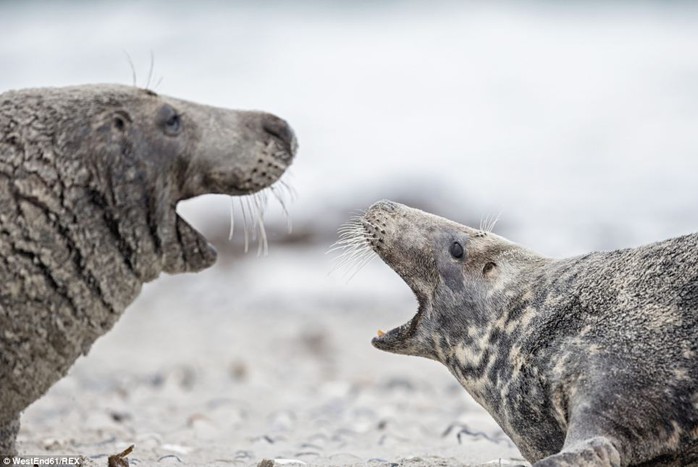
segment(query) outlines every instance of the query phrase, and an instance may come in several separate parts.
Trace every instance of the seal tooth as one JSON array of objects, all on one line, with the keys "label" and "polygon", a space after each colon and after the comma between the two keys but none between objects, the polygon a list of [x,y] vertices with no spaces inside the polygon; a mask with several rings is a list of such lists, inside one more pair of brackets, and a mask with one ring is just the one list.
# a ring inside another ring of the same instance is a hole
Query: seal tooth
[{"label": "seal tooth", "polygon": [[385,332],[379,329],[377,332],[378,337],[383,337],[385,334]]}]

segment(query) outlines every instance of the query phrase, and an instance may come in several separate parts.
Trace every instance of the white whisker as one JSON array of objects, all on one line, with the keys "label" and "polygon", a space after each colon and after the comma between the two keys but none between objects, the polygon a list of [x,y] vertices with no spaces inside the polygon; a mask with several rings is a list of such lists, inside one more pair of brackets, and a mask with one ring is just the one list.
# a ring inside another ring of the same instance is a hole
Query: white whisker
[{"label": "white whisker", "polygon": [[248,224],[247,215],[243,198],[238,198],[243,220],[244,244],[244,252],[247,253],[249,246],[249,239]]},{"label": "white whisker", "polygon": [[258,255],[268,255],[268,246],[266,233],[263,218],[267,200],[266,193],[264,191],[254,194],[253,199],[254,205],[256,209],[256,215],[257,227],[259,230]]},{"label": "white whisker", "polygon": [[495,215],[487,215],[483,223],[481,220],[480,230],[487,233],[493,232],[494,228],[499,220],[501,215],[501,211]]},{"label": "white whisker", "polygon": [[354,276],[360,272],[366,265],[370,263],[370,261],[376,257],[377,255],[371,250],[369,254],[360,262],[358,264],[355,268],[354,272],[347,278],[347,281],[351,280]]},{"label": "white whisker", "polygon": [[292,225],[292,221],[287,208],[285,199],[283,198],[284,191],[279,190],[275,185],[270,188],[272,194],[276,199],[280,205],[287,222],[287,230],[289,234],[292,233],[293,226]]},{"label": "white whisker", "polygon": [[295,189],[291,186],[284,180],[281,180],[277,183],[287,191],[292,202],[293,201],[297,198],[297,193]]},{"label": "white whisker", "polygon": [[152,50],[150,52],[150,63],[145,89],[150,89],[150,86],[153,74],[154,68],[154,54]]},{"label": "white whisker", "polygon": [[370,239],[367,235],[363,222],[363,212],[359,212],[358,214],[351,217],[349,221],[338,229],[338,238],[336,242],[328,248],[327,254],[340,252],[333,259],[330,274],[340,270],[344,270],[344,276],[349,280],[352,278],[372,260],[376,255],[370,243]]},{"label": "white whisker", "polygon": [[287,205],[287,195],[293,191],[285,181],[279,181],[278,183],[261,191],[249,195],[231,198],[230,213],[230,226],[228,238],[230,242],[234,239],[235,225],[235,217],[236,213],[235,204],[237,199],[238,210],[242,218],[244,241],[244,252],[248,253],[251,243],[257,240],[257,255],[268,255],[268,237],[264,220],[266,210],[271,193],[278,202],[286,219],[289,233],[292,229],[291,219]]},{"label": "white whisker", "polygon": [[230,227],[229,232],[228,241],[232,241],[234,233],[234,214],[235,216],[234,209],[234,198],[230,198]]}]

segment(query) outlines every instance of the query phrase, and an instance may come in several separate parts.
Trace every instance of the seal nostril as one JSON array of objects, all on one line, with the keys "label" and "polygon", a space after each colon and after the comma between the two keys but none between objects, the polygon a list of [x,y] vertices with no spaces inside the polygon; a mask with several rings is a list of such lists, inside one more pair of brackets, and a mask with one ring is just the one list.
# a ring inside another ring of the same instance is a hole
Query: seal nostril
[{"label": "seal nostril", "polygon": [[369,209],[370,210],[379,209],[386,212],[394,212],[397,210],[398,206],[397,204],[389,200],[382,200],[373,204]]},{"label": "seal nostril", "polygon": [[270,114],[266,114],[263,116],[262,125],[263,129],[269,134],[279,140],[287,151],[289,155],[293,155],[293,149],[294,135],[289,125],[282,119]]}]

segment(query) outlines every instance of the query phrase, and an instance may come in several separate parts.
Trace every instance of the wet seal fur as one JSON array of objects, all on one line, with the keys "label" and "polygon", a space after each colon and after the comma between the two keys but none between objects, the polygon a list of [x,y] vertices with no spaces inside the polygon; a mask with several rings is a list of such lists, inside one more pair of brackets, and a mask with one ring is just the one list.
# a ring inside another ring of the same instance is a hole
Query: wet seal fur
[{"label": "wet seal fur", "polygon": [[241,195],[256,192],[274,183],[291,163],[298,146],[292,130],[282,119],[267,113],[229,110],[195,104],[134,87],[111,85],[89,85],[63,88],[32,89],[0,93],[0,329],[0,455],[14,454],[20,412],[64,375],[79,355],[86,354],[95,340],[110,329],[141,290],[142,284],[157,278],[162,271],[170,274],[199,271],[213,265],[217,254],[203,236],[176,214],[177,202],[206,193]]},{"label": "wet seal fur", "polygon": [[574,258],[555,260],[543,257],[494,234],[475,229],[389,201],[378,202],[353,223],[354,235],[364,240],[414,290],[420,309],[410,322],[373,339],[373,346],[389,352],[420,356],[442,362],[474,398],[489,412],[534,466],[698,465],[698,233],[632,249],[592,253]]}]

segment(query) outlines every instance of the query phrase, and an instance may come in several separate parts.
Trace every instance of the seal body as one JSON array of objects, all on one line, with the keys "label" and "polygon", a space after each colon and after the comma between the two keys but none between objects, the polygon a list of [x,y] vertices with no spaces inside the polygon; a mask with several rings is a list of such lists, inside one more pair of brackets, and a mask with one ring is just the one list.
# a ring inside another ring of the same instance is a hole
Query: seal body
[{"label": "seal body", "polygon": [[410,322],[373,339],[373,346],[388,352],[426,357],[442,362],[474,398],[487,409],[528,460],[538,466],[698,465],[698,233],[632,249],[594,253],[574,258],[555,260],[545,258],[491,233],[474,229],[387,200],[374,204],[355,224],[354,231],[415,291],[420,310]]},{"label": "seal body", "polygon": [[77,357],[87,353],[94,340],[110,329],[144,284],[162,273],[196,272],[212,265],[217,255],[206,239],[176,214],[176,202],[205,193],[240,195],[255,192],[272,184],[291,163],[297,145],[292,131],[284,121],[270,114],[227,110],[204,106],[155,94],[148,90],[116,85],[92,85],[63,88],[30,89],[0,94],[0,296],[0,454],[13,454],[20,412],[66,373]]}]

